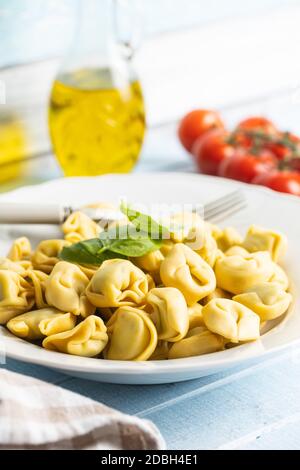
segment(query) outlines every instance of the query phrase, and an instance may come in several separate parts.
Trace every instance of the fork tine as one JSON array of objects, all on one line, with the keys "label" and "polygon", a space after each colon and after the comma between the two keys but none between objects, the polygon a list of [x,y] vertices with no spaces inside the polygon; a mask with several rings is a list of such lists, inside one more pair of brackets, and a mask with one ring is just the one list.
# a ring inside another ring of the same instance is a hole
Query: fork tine
[{"label": "fork tine", "polygon": [[241,190],[239,189],[232,192],[228,193],[224,196],[223,196],[204,205],[206,212],[208,212],[211,210],[215,210],[218,206],[223,205],[233,200],[245,198]]},{"label": "fork tine", "polygon": [[229,215],[242,209],[246,207],[246,200],[244,194],[241,190],[237,190],[225,196],[204,206],[204,218],[207,220],[214,220],[218,219],[219,220],[223,219]]},{"label": "fork tine", "polygon": [[209,220],[211,222],[216,223],[226,219],[227,218],[232,215],[246,208],[247,206],[246,201],[240,201],[239,203],[235,204],[230,207],[227,208],[227,210],[217,213],[212,216],[208,217],[210,218],[205,218],[205,220]]}]

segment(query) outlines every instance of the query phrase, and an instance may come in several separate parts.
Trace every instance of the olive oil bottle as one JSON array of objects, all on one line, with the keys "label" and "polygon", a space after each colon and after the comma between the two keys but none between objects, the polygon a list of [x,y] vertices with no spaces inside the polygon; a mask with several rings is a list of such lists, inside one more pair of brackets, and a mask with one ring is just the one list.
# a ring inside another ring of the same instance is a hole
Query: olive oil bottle
[{"label": "olive oil bottle", "polygon": [[128,172],[133,168],[140,154],[145,130],[145,117],[143,96],[140,84],[132,68],[132,55],[133,49],[130,45],[130,39],[121,39],[116,20],[125,12],[119,10],[119,0],[81,0],[80,4],[81,8],[78,12],[78,25],[73,46],[52,86],[49,104],[49,129],[54,152],[65,175],[70,176],[85,176],[116,172]]},{"label": "olive oil bottle", "polygon": [[78,175],[94,175],[111,172],[127,172],[131,170],[139,156],[143,140],[145,128],[145,122],[143,98],[140,85],[137,80],[124,84],[119,88],[115,88],[109,77],[109,70],[90,70],[86,69],[70,75],[63,75],[54,82],[50,100],[49,119],[49,125],[54,151],[63,170],[67,176]]}]

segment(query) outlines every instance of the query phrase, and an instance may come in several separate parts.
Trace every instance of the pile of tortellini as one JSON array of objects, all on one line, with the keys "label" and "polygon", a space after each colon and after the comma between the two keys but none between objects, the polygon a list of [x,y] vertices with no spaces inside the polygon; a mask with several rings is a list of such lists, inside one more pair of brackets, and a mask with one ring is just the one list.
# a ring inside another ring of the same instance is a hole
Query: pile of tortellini
[{"label": "pile of tortellini", "polygon": [[[277,232],[252,225],[244,238],[233,228],[223,229],[203,221],[194,214],[190,218],[192,222],[181,236],[173,233],[169,240],[165,240],[160,248],[143,256],[127,259],[108,259],[99,266],[84,266],[60,260],[59,254],[63,248],[79,241],[95,238],[102,229],[84,213],[76,212],[69,217],[62,227],[64,239],[44,240],[33,251],[26,237],[15,240],[6,258],[0,258],[0,324],[5,325],[14,335],[41,345],[48,350],[88,357],[98,357],[111,360],[143,361],[181,358],[216,352],[231,346],[260,338],[261,325],[282,315],[287,311],[292,301],[288,277],[278,262],[282,260],[287,246],[286,238]],[[199,250],[192,249],[184,233],[198,229],[203,231],[203,242]]]}]

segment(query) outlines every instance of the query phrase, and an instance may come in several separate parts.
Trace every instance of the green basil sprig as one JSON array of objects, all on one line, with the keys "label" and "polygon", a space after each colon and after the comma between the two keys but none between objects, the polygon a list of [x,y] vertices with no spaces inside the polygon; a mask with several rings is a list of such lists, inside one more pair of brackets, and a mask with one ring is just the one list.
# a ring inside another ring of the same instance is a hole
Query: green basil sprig
[{"label": "green basil sprig", "polygon": [[110,231],[102,232],[99,238],[79,242],[68,247],[64,247],[59,256],[60,259],[66,261],[84,265],[101,265],[103,261],[108,259],[138,257],[160,248],[162,243],[161,240],[157,240],[149,238],[147,233],[134,231],[128,225],[127,236],[128,237],[124,238],[124,230],[121,234],[123,238],[111,238],[114,234]]},{"label": "green basil sprig", "polygon": [[[104,260],[115,258],[116,254],[108,250],[103,251],[103,244],[99,238],[82,241],[63,248],[59,255],[59,259],[69,262],[88,266],[93,265],[100,266]],[[120,255],[119,257],[121,258],[124,256]]]},{"label": "green basil sprig", "polygon": [[64,247],[58,257],[62,260],[88,266],[91,265],[101,265],[104,260],[116,258],[132,258],[142,256],[161,247],[163,239],[168,237],[168,230],[149,216],[129,208],[125,204],[121,204],[121,210],[128,218],[132,225],[118,226],[102,232],[98,238],[82,241],[68,247]]},{"label": "green basil sprig", "polygon": [[169,230],[165,227],[156,221],[150,216],[142,213],[136,210],[128,207],[123,201],[120,206],[120,210],[126,215],[128,219],[135,227],[137,231],[140,231],[148,234],[148,237],[154,240],[161,240],[169,238]]}]

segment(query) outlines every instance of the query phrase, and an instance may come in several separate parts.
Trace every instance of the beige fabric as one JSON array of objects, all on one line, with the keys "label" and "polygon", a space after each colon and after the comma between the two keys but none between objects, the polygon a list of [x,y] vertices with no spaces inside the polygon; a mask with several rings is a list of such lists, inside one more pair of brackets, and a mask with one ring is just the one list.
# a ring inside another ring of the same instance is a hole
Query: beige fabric
[{"label": "beige fabric", "polygon": [[164,441],[157,429],[151,422],[121,413],[102,404],[80,395],[36,379],[11,372],[0,368],[0,449],[110,449],[114,450],[161,449],[165,446]]}]

